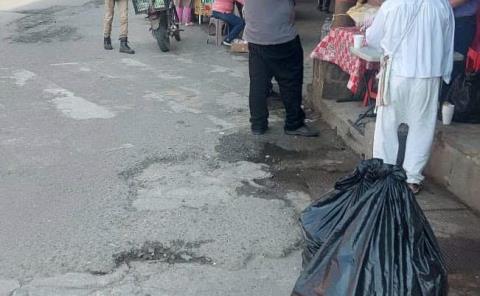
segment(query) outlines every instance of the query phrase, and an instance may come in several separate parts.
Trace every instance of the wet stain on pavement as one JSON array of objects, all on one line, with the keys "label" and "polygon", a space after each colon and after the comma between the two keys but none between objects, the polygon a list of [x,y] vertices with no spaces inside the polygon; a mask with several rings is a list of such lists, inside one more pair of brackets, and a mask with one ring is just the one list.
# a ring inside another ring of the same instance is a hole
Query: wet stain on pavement
[{"label": "wet stain on pavement", "polygon": [[[252,195],[270,200],[270,196],[278,196],[278,192],[295,191],[308,192],[314,200],[332,188],[336,180],[352,170],[360,159],[338,139],[327,141],[320,139],[313,143],[307,140],[306,144],[293,145],[292,149],[287,149],[268,139],[259,140],[247,134],[239,133],[225,136],[220,139],[220,143],[216,148],[220,158],[229,161],[248,161],[266,164],[273,177],[255,181],[256,184],[246,183],[241,187],[236,189],[239,194]],[[289,138],[289,142],[300,142],[305,140],[294,138]],[[289,146],[288,142],[285,146]]]}]

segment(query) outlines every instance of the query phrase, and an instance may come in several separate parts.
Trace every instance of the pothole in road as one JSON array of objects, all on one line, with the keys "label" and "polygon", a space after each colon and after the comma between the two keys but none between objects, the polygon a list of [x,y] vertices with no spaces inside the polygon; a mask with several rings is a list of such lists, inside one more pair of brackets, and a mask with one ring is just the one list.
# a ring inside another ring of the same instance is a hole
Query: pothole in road
[{"label": "pothole in road", "polygon": [[59,41],[80,40],[80,36],[77,32],[76,28],[68,26],[50,26],[39,31],[31,30],[25,31],[12,37],[11,36],[11,40],[18,43],[31,43],[44,42],[48,43],[56,40]]},{"label": "pothole in road", "polygon": [[9,24],[9,26],[14,26],[15,33],[7,39],[18,43],[32,43],[43,42],[62,41],[77,40],[81,38],[80,34],[77,32],[77,28],[64,24],[63,25],[57,22],[56,14],[61,12],[68,11],[68,14],[74,14],[77,7],[57,6],[53,6],[49,8],[37,10],[29,10],[19,11],[18,13],[27,15]]},{"label": "pothole in road", "polygon": [[116,266],[119,266],[125,263],[127,266],[130,262],[137,261],[148,261],[161,262],[170,264],[187,263],[194,263],[208,265],[214,264],[213,260],[209,257],[196,255],[193,249],[197,249],[202,245],[212,242],[212,240],[191,242],[185,242],[180,240],[170,242],[168,245],[158,242],[146,242],[142,247],[129,250],[129,251],[122,252],[113,256]]},{"label": "pothole in road", "polygon": [[242,161],[231,163],[208,158],[197,155],[184,155],[179,157],[170,158],[152,157],[127,170],[120,174],[128,184],[130,189],[130,200],[132,208],[139,211],[168,211],[182,208],[201,209],[207,206],[223,204],[237,197],[236,188],[241,187],[244,182],[252,182],[252,180],[268,178],[270,174],[266,171],[264,164]]}]

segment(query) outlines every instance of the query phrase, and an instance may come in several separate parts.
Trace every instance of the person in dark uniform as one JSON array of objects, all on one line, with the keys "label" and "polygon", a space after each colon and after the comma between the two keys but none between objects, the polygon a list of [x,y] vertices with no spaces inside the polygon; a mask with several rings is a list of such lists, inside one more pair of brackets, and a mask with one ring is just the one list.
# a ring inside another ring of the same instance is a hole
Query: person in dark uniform
[{"label": "person in dark uniform", "polygon": [[286,115],[284,129],[284,134],[309,137],[317,137],[319,133],[305,124],[305,114],[302,108],[302,97],[304,62],[304,54],[300,39],[294,25],[295,13],[295,0],[246,0],[244,6],[244,15],[246,23],[244,38],[249,44],[249,60],[250,92],[249,97],[251,130],[254,135],[263,135],[268,130],[268,109],[267,98],[270,88],[272,77],[279,83],[280,95],[285,107]]}]

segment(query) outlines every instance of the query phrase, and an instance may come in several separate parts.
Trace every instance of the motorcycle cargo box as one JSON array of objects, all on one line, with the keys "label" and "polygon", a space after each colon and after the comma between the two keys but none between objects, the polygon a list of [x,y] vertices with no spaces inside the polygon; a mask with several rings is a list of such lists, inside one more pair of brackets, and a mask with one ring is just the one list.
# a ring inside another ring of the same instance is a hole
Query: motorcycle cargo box
[{"label": "motorcycle cargo box", "polygon": [[166,2],[169,0],[132,0],[134,8],[135,14],[145,14],[147,13],[150,6],[151,4],[155,10],[160,10],[165,9],[168,3]]}]

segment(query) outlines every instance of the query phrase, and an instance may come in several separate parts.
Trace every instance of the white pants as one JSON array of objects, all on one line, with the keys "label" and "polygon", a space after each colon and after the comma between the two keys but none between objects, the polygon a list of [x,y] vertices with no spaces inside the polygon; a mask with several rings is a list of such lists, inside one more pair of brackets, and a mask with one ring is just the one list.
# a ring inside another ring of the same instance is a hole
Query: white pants
[{"label": "white pants", "polygon": [[408,183],[414,183],[418,184],[424,179],[422,172],[428,161],[431,153],[431,149],[434,137],[437,113],[440,84],[440,78],[406,78],[392,75],[390,79],[390,103],[386,106],[382,106],[378,108],[374,138],[373,157],[383,159],[385,163],[392,164],[396,163],[398,148],[397,128],[402,123],[406,123],[409,127],[409,132],[407,140],[405,159],[403,166],[407,173]]}]

